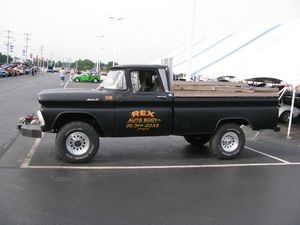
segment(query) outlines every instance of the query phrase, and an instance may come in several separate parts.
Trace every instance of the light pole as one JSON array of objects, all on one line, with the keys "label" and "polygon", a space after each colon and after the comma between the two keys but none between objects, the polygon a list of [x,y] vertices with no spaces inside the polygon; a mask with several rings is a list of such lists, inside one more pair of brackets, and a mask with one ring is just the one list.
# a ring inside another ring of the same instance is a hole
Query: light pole
[{"label": "light pole", "polygon": [[[99,57],[97,63],[97,73],[99,73],[100,75],[101,69],[101,57]],[[100,48],[100,50],[104,50],[104,48]]]},{"label": "light pole", "polygon": [[[96,67],[96,73],[100,72],[101,68],[100,67],[100,60],[97,56]],[[95,35],[96,38],[100,39],[104,38],[104,35]],[[105,48],[101,48],[99,49],[103,49]]]},{"label": "light pole", "polygon": [[25,52],[25,60],[27,63],[28,55],[28,41],[31,40],[30,37],[31,34],[27,33],[23,34],[26,36],[25,41],[26,39]]},{"label": "light pole", "polygon": [[189,49],[188,62],[188,66],[187,77],[188,77],[190,81],[192,77],[192,59],[193,47],[193,43],[195,27],[196,10],[197,4],[197,0],[195,0],[193,1],[192,10],[192,16],[191,27],[189,41]]},{"label": "light pole", "polygon": [[112,61],[113,63],[113,67],[115,64],[116,51],[117,43],[117,31],[115,22],[116,23],[118,21],[120,21],[124,19],[125,18],[119,17],[107,17],[110,19],[114,21],[114,26],[113,25],[114,32],[113,36],[114,34],[113,50],[113,57]]}]

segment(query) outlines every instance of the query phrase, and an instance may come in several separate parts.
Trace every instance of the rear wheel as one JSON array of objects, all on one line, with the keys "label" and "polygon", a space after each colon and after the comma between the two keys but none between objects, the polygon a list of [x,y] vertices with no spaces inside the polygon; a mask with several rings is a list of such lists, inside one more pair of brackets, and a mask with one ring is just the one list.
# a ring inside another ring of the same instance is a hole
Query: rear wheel
[{"label": "rear wheel", "polygon": [[92,126],[85,122],[78,121],[74,121],[67,124],[60,129],[57,135],[55,144],[56,150],[62,159],[67,162],[74,163],[84,163],[89,161],[95,156],[98,151],[99,145],[99,136],[95,130]]},{"label": "rear wheel", "polygon": [[280,121],[284,123],[288,123],[289,121],[290,115],[290,111],[285,111],[281,114],[280,119]]},{"label": "rear wheel", "polygon": [[184,136],[185,140],[188,142],[192,145],[196,146],[200,146],[205,144],[209,141],[209,137],[211,136],[208,135],[186,135],[188,136]]},{"label": "rear wheel", "polygon": [[223,159],[233,159],[239,156],[243,150],[244,149],[245,141],[245,136],[243,130],[237,124],[229,123],[223,125],[219,127],[215,133],[211,136],[210,141],[210,148],[211,150],[218,158]]}]

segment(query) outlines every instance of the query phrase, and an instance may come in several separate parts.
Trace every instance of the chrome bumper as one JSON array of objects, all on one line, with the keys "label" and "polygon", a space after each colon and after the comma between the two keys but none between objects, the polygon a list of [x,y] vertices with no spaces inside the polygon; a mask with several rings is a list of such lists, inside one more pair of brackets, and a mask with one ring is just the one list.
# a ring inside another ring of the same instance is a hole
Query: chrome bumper
[{"label": "chrome bumper", "polygon": [[40,111],[38,111],[37,114],[38,117],[36,119],[33,114],[24,118],[20,118],[20,121],[18,125],[17,124],[17,129],[19,130],[21,135],[23,136],[36,138],[40,138],[42,137],[42,133],[41,126],[43,126],[45,123],[42,115]]},{"label": "chrome bumper", "polygon": [[26,137],[41,138],[42,136],[42,131],[40,127],[40,125],[33,125],[19,124],[18,126],[17,124],[17,128],[21,131],[20,132],[21,135]]}]

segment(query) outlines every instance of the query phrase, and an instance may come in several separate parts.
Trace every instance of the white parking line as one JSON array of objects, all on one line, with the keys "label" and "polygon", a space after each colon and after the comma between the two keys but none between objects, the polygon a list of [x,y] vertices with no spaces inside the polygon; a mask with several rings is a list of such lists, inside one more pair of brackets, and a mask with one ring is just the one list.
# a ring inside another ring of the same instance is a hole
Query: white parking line
[{"label": "white parking line", "polygon": [[68,84],[71,79],[71,77],[70,77],[67,82],[64,86],[64,88],[65,90]]},{"label": "white parking line", "polygon": [[142,170],[149,169],[153,170],[158,169],[187,169],[208,168],[220,168],[241,167],[249,167],[270,166],[283,166],[300,165],[300,162],[296,162],[294,163],[260,163],[238,164],[219,164],[197,165],[177,165],[155,166],[28,166],[25,168],[34,169],[59,169],[80,170]]},{"label": "white parking line", "polygon": [[23,161],[20,167],[21,168],[28,168],[29,165],[33,156],[35,153],[40,143],[41,139],[42,138],[36,138],[36,140],[35,140],[33,145],[31,149],[24,160]]},{"label": "white parking line", "polygon": [[286,164],[292,163],[290,162],[289,162],[280,158],[270,155],[266,153],[264,153],[260,151],[254,149],[247,146],[244,147],[249,150],[260,154],[276,160]]}]

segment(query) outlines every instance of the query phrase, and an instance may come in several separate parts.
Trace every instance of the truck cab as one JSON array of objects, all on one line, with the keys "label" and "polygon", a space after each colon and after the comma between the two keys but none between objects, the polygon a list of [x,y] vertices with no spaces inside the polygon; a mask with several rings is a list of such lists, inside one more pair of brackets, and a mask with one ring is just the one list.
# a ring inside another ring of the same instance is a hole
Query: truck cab
[{"label": "truck cab", "polygon": [[109,73],[107,77],[100,86],[99,89],[103,89],[107,91],[111,90],[115,94],[117,99],[115,123],[115,136],[141,136],[145,135],[149,136],[154,135],[168,135],[171,133],[172,123],[172,107],[173,99],[170,93],[170,82],[167,67],[163,66],[119,66],[113,68]]}]

